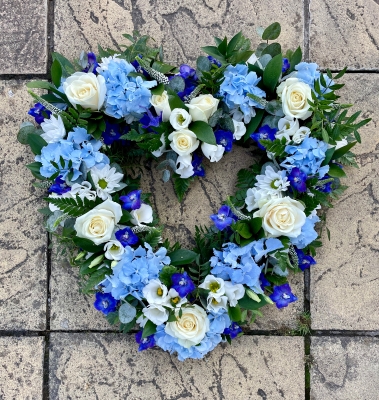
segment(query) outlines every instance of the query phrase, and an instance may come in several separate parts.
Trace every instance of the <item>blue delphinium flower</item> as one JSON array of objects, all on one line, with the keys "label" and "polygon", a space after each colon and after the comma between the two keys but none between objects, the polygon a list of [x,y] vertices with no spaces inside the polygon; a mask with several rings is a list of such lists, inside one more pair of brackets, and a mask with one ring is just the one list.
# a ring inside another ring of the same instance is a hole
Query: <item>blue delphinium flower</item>
[{"label": "blue delphinium flower", "polygon": [[325,154],[328,148],[328,144],[324,142],[311,137],[306,137],[300,145],[289,145],[285,147],[285,151],[288,155],[287,157],[280,165],[290,171],[295,167],[299,168],[303,172],[308,175],[316,175],[320,178],[324,177],[329,170],[329,165],[321,166],[321,165],[325,158]]},{"label": "blue delphinium flower", "polygon": [[96,298],[94,303],[94,307],[99,311],[103,312],[106,316],[107,315],[111,312],[115,311],[117,307],[118,301],[114,299],[112,295],[108,293],[105,293],[97,292],[95,296]]},{"label": "blue delphinium flower", "polygon": [[238,335],[238,334],[242,332],[242,328],[235,322],[233,322],[229,327],[224,330],[223,334],[225,335],[229,335],[231,339],[235,339]]},{"label": "blue delphinium flower", "polygon": [[86,58],[87,56],[87,63],[85,67],[83,68],[82,72],[87,72],[85,73],[92,72],[96,73],[96,69],[99,65],[97,61],[96,55],[92,52],[88,52]]},{"label": "blue delphinium flower", "polygon": [[105,105],[105,113],[117,119],[130,116],[138,120],[143,115],[150,106],[151,93],[150,88],[156,86],[157,82],[153,81],[143,80],[141,76],[129,76],[130,73],[135,73],[136,71],[133,65],[122,59],[114,59],[109,62],[106,70],[99,69],[99,72],[105,79],[107,90]]},{"label": "blue delphinium flower", "polygon": [[210,62],[218,67],[221,67],[221,63],[218,60],[211,56],[209,56],[207,57]]},{"label": "blue delphinium flower", "polygon": [[181,298],[183,298],[195,290],[195,286],[193,282],[187,273],[188,272],[185,272],[181,273],[174,273],[171,277],[172,284],[171,288],[175,289],[178,293]]},{"label": "blue delphinium flower", "polygon": [[291,243],[300,249],[302,249],[309,245],[312,242],[317,239],[318,235],[314,227],[316,223],[320,221],[319,216],[315,215],[310,217],[310,216],[306,218],[304,225],[302,226],[300,235],[295,238],[290,238]]},{"label": "blue delphinium flower", "polygon": [[178,74],[171,77],[171,79],[175,76],[179,76],[183,78],[185,82],[185,87],[183,91],[177,93],[179,97],[183,100],[184,100],[186,96],[190,95],[196,87],[198,83],[198,78],[196,74],[196,70],[189,65],[187,64],[182,64],[179,68],[179,72]]},{"label": "blue delphinium flower", "polygon": [[288,177],[288,181],[289,179],[292,188],[301,193],[302,193],[306,192],[307,188],[306,183],[307,178],[307,174],[298,168],[296,166],[294,169],[293,167]]},{"label": "blue delphinium flower", "polygon": [[126,195],[122,196],[121,195],[119,199],[122,201],[122,208],[129,211],[135,210],[140,208],[142,203],[141,198],[141,196],[142,190],[135,190],[130,192]]},{"label": "blue delphinium flower", "polygon": [[228,227],[229,226],[234,222],[233,214],[229,206],[224,205],[223,204],[218,211],[218,213],[210,216],[211,219],[214,223],[217,229],[221,231]]},{"label": "blue delphinium flower", "polygon": [[272,128],[271,129],[269,125],[264,125],[259,128],[258,133],[254,133],[250,135],[251,139],[253,139],[257,144],[260,149],[265,150],[266,148],[258,141],[263,140],[267,140],[274,141],[276,137],[275,136],[275,135],[278,130],[277,128]]},{"label": "blue delphinium flower", "polygon": [[290,67],[290,63],[288,59],[287,58],[283,58],[282,67],[282,73],[285,73]]},{"label": "blue delphinium flower", "polygon": [[44,107],[41,103],[36,103],[28,112],[29,115],[33,116],[37,124],[40,124],[45,121],[43,120],[49,118],[51,114],[51,112]]},{"label": "blue delphinium flower", "polygon": [[124,228],[115,232],[116,239],[125,247],[128,246],[132,246],[138,243],[139,239],[137,235],[133,232],[131,228],[127,227]]},{"label": "blue delphinium flower", "polygon": [[154,335],[147,336],[146,338],[142,338],[142,335],[143,331],[141,330],[135,334],[135,339],[136,341],[139,345],[138,351],[141,351],[146,350],[155,346],[155,340]]},{"label": "blue delphinium flower", "polygon": [[54,184],[52,184],[48,190],[49,193],[54,193],[58,195],[61,195],[71,190],[71,187],[66,184],[65,180],[63,180],[61,176],[59,176],[54,180]]},{"label": "blue delphinium flower", "polygon": [[216,139],[217,144],[222,145],[225,149],[226,152],[230,152],[232,148],[233,140],[233,133],[230,131],[219,129],[214,132]]},{"label": "blue delphinium flower", "polygon": [[121,127],[121,124],[113,123],[106,121],[106,128],[102,135],[104,143],[104,144],[108,145],[112,145],[115,141],[119,140],[121,136],[125,134],[129,131],[129,127],[128,126],[124,127]]},{"label": "blue delphinium flower", "polygon": [[306,255],[303,251],[295,247],[295,250],[298,258],[299,268],[303,271],[308,268],[312,267],[311,266],[316,264],[316,262],[313,257],[309,256],[311,255]]},{"label": "blue delphinium flower", "polygon": [[261,273],[260,278],[259,277],[260,281],[260,282],[262,290],[264,290],[266,286],[267,287],[271,286],[271,284],[266,278],[264,274],[265,273]]},{"label": "blue delphinium flower", "polygon": [[198,155],[197,153],[193,153],[192,164],[194,172],[194,176],[198,176],[203,177],[205,176],[205,170],[202,164],[203,157]]},{"label": "blue delphinium flower", "polygon": [[323,181],[324,180],[330,179],[330,177],[329,175],[325,175],[323,179],[318,182],[316,188],[318,190],[325,193],[329,193],[332,191],[332,187],[333,181],[328,182],[324,184],[322,183]]},{"label": "blue delphinium flower", "polygon": [[278,286],[274,286],[274,290],[272,294],[269,296],[272,301],[274,301],[278,309],[279,309],[283,308],[287,306],[291,303],[297,301],[298,299],[291,291],[291,289],[288,283]]},{"label": "blue delphinium flower", "polygon": [[249,123],[252,117],[255,116],[255,112],[254,108],[258,108],[262,109],[265,107],[261,103],[248,96],[249,93],[260,99],[266,97],[266,93],[257,86],[261,78],[254,72],[249,72],[248,67],[244,64],[237,64],[236,66],[230,65],[225,69],[224,75],[224,79],[220,87],[220,93],[225,102],[232,112],[241,111],[244,115],[244,122]]},{"label": "blue delphinium flower", "polygon": [[146,112],[140,120],[139,122],[142,124],[142,128],[151,131],[150,127],[158,127],[162,122],[162,114],[161,112],[159,116],[154,116],[150,110],[147,110]]}]

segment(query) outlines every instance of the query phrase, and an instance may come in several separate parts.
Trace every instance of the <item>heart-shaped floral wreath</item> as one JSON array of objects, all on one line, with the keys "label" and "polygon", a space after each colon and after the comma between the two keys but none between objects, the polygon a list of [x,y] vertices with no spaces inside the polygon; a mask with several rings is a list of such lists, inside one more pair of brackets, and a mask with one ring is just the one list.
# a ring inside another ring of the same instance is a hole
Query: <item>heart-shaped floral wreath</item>
[{"label": "heart-shaped floral wreath", "polygon": [[[35,119],[36,125],[29,122],[22,123],[18,138],[21,143],[28,144],[35,155],[35,162],[27,166],[39,181],[34,185],[48,190],[48,207],[38,210],[46,216],[46,227],[58,240],[59,249],[79,268],[83,293],[96,295],[94,306],[125,333],[139,325],[136,338],[140,351],[156,346],[178,355],[178,359],[201,358],[223,341],[230,341],[243,333],[241,328],[262,313],[258,310],[266,304],[275,304],[279,309],[297,300],[287,281],[290,271],[299,272],[315,264],[315,250],[322,244],[314,226],[321,220],[317,213],[326,207],[346,189],[339,181],[345,174],[344,165],[357,166],[351,149],[360,139],[358,129],[370,120],[356,122],[359,112],[347,117],[348,105],[340,104],[335,91],[344,86],[334,82],[345,74],[320,73],[317,64],[302,62],[301,48],[283,54],[279,43],[268,43],[279,36],[280,25],[276,22],[260,32],[263,42],[252,52],[249,40],[239,33],[230,40],[215,38],[216,45],[201,48],[209,56],[199,56],[195,69],[184,63],[178,67],[164,63],[162,48],[150,48],[147,35],[123,35],[132,43],[121,52],[99,48],[98,55],[83,52],[76,62],[72,63],[58,53],[54,53],[51,74],[52,83],[38,80],[27,84],[28,88],[48,89],[49,93],[40,96],[29,90],[37,103],[29,112]],[[203,156],[216,163],[236,144],[247,145],[250,137],[262,152],[262,161],[238,173],[237,190],[211,218],[214,224],[210,227],[196,227],[194,250],[186,250],[161,239],[162,228],[149,203],[149,195],[142,194],[134,170],[144,157],[151,160],[166,155],[158,165],[165,183],[172,176],[175,192],[181,201],[192,180],[205,174],[202,162]]]}]

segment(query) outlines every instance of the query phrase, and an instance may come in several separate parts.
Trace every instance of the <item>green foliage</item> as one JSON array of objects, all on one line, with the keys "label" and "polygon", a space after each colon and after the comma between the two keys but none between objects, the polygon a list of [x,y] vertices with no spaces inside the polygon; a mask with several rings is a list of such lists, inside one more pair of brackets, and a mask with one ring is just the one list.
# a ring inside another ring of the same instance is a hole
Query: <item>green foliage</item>
[{"label": "green foliage", "polygon": [[156,333],[156,329],[157,327],[154,323],[149,320],[148,319],[143,329],[142,338],[145,338]]},{"label": "green foliage", "polygon": [[274,40],[278,38],[281,32],[281,27],[279,23],[278,22],[274,22],[274,23],[267,27],[264,31],[262,35],[262,39],[265,40]]},{"label": "green foliage", "polygon": [[273,92],[277,84],[282,72],[282,55],[278,54],[270,60],[265,69],[263,75],[263,81],[264,87],[268,89],[269,92]]},{"label": "green foliage", "polygon": [[32,151],[35,155],[40,155],[43,147],[47,146],[47,142],[40,136],[39,135],[34,133],[31,133],[27,135],[27,142],[29,145]]},{"label": "green foliage", "polygon": [[194,177],[189,178],[185,179],[180,177],[181,176],[177,174],[173,174],[173,177],[174,189],[180,203],[183,199],[185,194],[189,188],[190,184],[194,179]]},{"label": "green foliage", "polygon": [[157,247],[162,238],[161,237],[161,229],[152,229],[146,234],[143,241],[147,243],[153,248]]},{"label": "green foliage", "polygon": [[203,142],[208,143],[213,145],[217,145],[216,140],[213,130],[210,125],[205,122],[201,121],[196,121],[191,123],[188,129],[192,131],[196,134],[197,138]]},{"label": "green foliage", "polygon": [[286,140],[284,137],[280,139],[275,139],[274,141],[266,140],[259,140],[260,144],[264,146],[265,147],[267,151],[272,153],[277,157],[281,157],[285,155]]},{"label": "green foliage", "polygon": [[168,287],[170,287],[172,284],[171,278],[173,274],[179,272],[177,268],[172,265],[168,265],[163,267],[159,274],[159,278],[162,283]]},{"label": "green foliage", "polygon": [[172,266],[176,266],[189,264],[193,262],[197,258],[198,254],[195,252],[190,250],[184,249],[179,249],[177,250],[167,254],[170,259],[171,259],[170,263]]},{"label": "green foliage", "polygon": [[81,199],[78,195],[76,198],[55,198],[49,197],[44,199],[53,204],[60,209],[64,213],[73,217],[78,217],[92,210],[94,207],[102,202],[102,200],[98,198],[94,201],[95,200],[90,200],[86,198]]}]

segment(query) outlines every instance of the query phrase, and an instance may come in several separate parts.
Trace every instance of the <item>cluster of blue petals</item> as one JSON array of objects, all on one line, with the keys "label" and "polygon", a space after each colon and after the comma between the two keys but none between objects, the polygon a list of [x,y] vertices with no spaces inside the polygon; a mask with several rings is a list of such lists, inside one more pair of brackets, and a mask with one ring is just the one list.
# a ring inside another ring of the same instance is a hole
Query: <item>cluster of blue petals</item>
[{"label": "cluster of blue petals", "polygon": [[319,217],[316,215],[306,218],[304,225],[302,226],[300,235],[295,238],[290,238],[292,244],[296,246],[300,249],[302,249],[309,245],[312,242],[317,239],[318,235],[318,234],[315,229],[315,224],[320,221]]},{"label": "cluster of blue petals", "polygon": [[[296,77],[302,81],[307,84],[314,90],[315,81],[319,79],[322,73],[319,70],[319,66],[315,63],[302,62],[294,66],[297,72]],[[320,87],[323,94],[328,93],[332,91],[328,87],[334,84],[334,83],[326,74],[322,74],[328,88],[323,87],[320,82]]]},{"label": "cluster of blue petals", "polygon": [[49,118],[51,114],[51,112],[44,107],[41,103],[36,103],[28,112],[28,114],[32,116],[37,124],[41,124],[43,122],[45,118]]}]

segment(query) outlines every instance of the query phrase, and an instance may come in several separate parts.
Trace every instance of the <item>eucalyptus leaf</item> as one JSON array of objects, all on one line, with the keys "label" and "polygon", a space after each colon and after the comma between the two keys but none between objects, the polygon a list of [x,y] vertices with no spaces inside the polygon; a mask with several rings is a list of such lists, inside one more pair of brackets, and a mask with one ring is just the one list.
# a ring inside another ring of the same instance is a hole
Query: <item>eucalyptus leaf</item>
[{"label": "eucalyptus leaf", "polygon": [[120,307],[118,311],[119,313],[119,318],[120,322],[126,324],[130,322],[135,318],[136,314],[136,308],[131,305],[127,302],[124,302]]},{"label": "eucalyptus leaf", "polygon": [[257,66],[262,67],[262,69],[265,69],[268,63],[272,60],[272,56],[268,54],[265,54],[261,56],[258,61],[260,65]]},{"label": "eucalyptus leaf", "polygon": [[162,179],[164,183],[168,182],[170,178],[171,174],[169,170],[167,169],[163,171],[163,174]]},{"label": "eucalyptus leaf", "polygon": [[283,117],[284,115],[282,104],[282,102],[277,100],[273,100],[269,102],[268,102],[265,108],[266,111],[270,114],[276,116]]},{"label": "eucalyptus leaf", "polygon": [[169,88],[176,92],[176,93],[184,91],[185,87],[185,80],[180,76],[174,76],[170,81],[168,87],[169,85]]},{"label": "eucalyptus leaf", "polygon": [[274,23],[267,27],[264,31],[262,35],[262,39],[265,40],[274,40],[278,38],[281,32],[281,27],[279,23],[278,22],[274,22]]}]

